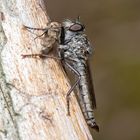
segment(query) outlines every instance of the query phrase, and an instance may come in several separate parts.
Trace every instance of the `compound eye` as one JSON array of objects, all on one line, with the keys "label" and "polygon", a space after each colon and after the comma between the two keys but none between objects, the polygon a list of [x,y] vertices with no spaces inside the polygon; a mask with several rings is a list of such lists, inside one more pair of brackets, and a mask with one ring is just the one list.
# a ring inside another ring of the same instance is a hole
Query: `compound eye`
[{"label": "compound eye", "polygon": [[69,30],[73,32],[83,31],[84,30],[84,26],[80,24],[76,23],[74,24],[71,26],[70,26]]}]

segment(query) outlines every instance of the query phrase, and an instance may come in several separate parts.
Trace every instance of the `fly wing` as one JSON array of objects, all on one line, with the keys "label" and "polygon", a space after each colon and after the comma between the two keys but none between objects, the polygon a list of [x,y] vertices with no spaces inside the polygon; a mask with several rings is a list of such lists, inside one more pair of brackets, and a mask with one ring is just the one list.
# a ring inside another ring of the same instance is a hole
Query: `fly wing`
[{"label": "fly wing", "polygon": [[95,109],[96,107],[96,101],[94,89],[94,85],[93,84],[91,71],[89,66],[89,62],[87,62],[87,78],[89,86],[90,95],[93,108]]}]

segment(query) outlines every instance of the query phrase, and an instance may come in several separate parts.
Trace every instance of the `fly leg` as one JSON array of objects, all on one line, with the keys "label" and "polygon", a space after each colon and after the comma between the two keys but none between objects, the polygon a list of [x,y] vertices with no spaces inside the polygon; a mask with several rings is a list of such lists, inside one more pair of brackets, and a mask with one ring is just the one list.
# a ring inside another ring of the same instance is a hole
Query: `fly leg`
[{"label": "fly leg", "polygon": [[33,30],[42,31],[44,32],[40,35],[35,34],[36,36],[38,36],[33,39],[35,40],[40,37],[46,34],[47,34],[49,28],[34,28],[23,25],[23,28],[28,29],[29,32],[34,33],[29,30]]},{"label": "fly leg", "polygon": [[42,53],[38,54],[23,54],[21,55],[23,59],[26,58],[42,58],[40,59],[51,58],[57,60],[61,60],[61,58],[48,55],[44,54],[40,54]]},{"label": "fly leg", "polygon": [[36,35],[38,36],[33,39],[35,40],[40,37],[44,35],[45,34],[47,34],[48,30],[48,28],[34,28],[23,25],[23,28],[28,29],[29,32],[34,33],[29,30],[35,30],[42,31],[44,32],[40,35]]},{"label": "fly leg", "polygon": [[26,28],[32,30],[39,30],[46,31],[46,28],[36,28],[30,27],[23,25],[23,28]]},{"label": "fly leg", "polygon": [[78,76],[78,78],[74,84],[67,93],[66,95],[67,107],[67,115],[70,116],[70,97],[71,93],[78,84],[81,78],[81,77],[78,71],[71,66],[71,65],[66,62],[63,62],[68,68]]}]

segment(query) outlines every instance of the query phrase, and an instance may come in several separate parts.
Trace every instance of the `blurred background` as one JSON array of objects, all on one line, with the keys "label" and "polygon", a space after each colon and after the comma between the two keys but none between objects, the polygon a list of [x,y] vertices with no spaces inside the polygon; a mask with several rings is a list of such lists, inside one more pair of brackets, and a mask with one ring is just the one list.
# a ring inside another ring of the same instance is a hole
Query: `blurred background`
[{"label": "blurred background", "polygon": [[86,26],[86,33],[92,43],[95,47],[95,53],[92,59],[92,71],[94,79],[94,84],[96,93],[97,103],[97,109],[95,112],[96,120],[100,127],[100,131],[101,132],[97,133],[93,131],[95,140],[140,140],[140,74],[140,0],[97,0],[99,1],[93,0],[47,0],[47,6],[48,12],[52,20],[61,22],[64,19],[69,18],[73,19],[80,15],[82,21]]}]

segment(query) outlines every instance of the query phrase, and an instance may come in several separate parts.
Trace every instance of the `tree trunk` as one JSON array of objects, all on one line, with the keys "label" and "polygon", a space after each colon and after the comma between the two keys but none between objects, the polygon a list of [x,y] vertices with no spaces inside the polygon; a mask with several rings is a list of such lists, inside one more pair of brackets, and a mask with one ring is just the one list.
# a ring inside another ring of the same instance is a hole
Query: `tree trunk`
[{"label": "tree trunk", "polygon": [[0,35],[0,40],[1,44],[0,48],[1,52],[0,67],[0,123],[0,139],[5,140],[54,140],[92,140],[92,137],[85,121],[82,114],[74,94],[73,93],[70,99],[70,111],[71,115],[67,117],[66,93],[70,87],[69,83],[60,66],[58,62],[50,58],[44,60],[40,59],[32,59],[30,58],[22,59],[21,54],[32,54],[37,53],[41,50],[40,39],[33,40],[37,36],[29,31],[23,29],[23,25],[34,27],[45,28],[49,18],[45,12],[44,13],[43,0],[41,4],[40,1],[42,0],[1,0],[0,5],[2,5],[1,10],[1,23],[2,23]]}]

